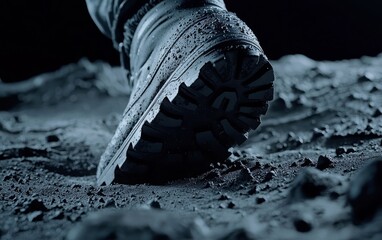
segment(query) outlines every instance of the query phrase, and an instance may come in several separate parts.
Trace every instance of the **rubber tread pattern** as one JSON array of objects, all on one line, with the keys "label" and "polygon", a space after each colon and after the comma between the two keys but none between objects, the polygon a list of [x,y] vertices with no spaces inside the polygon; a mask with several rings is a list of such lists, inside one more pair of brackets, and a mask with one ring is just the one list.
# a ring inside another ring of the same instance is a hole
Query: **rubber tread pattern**
[{"label": "rubber tread pattern", "polygon": [[146,122],[143,126],[141,132],[141,138],[133,149],[131,146],[127,152],[127,158],[124,164],[115,170],[115,182],[132,184],[146,182],[160,184],[175,179],[197,175],[209,169],[212,163],[221,162],[230,157],[229,148],[242,144],[247,138],[247,134],[250,129],[256,129],[260,123],[260,116],[265,114],[268,108],[268,101],[273,100],[273,86],[274,76],[272,68],[267,59],[262,56],[248,55],[246,51],[236,49],[224,53],[224,57],[213,63],[209,62],[201,68],[198,79],[189,87],[184,84],[180,85],[178,94],[171,103],[166,97],[160,107],[160,111],[151,123]]}]

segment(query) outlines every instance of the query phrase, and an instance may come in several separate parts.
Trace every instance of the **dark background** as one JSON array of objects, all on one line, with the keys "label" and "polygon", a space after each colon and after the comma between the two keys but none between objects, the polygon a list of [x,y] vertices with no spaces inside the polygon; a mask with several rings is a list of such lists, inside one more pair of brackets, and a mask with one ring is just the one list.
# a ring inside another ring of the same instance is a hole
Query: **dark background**
[{"label": "dark background", "polygon": [[[236,12],[254,31],[258,37],[267,55],[272,59],[277,59],[286,54],[300,53],[317,60],[333,60],[355,58],[365,55],[374,56],[382,52],[382,1],[376,0],[272,0],[265,1],[249,0],[226,0],[227,5],[231,11]],[[99,59],[107,61],[114,65],[118,64],[118,54],[112,47],[111,41],[102,35],[95,26],[87,12],[84,0],[0,0],[0,78],[6,82],[23,80],[40,73],[54,70],[65,64],[78,61],[81,57],[86,57],[93,61]]]}]

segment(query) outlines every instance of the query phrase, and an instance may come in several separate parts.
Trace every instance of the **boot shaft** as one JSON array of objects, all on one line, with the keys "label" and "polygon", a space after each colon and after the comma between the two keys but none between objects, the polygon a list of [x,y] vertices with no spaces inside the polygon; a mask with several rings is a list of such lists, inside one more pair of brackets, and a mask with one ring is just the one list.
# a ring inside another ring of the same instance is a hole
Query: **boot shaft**
[{"label": "boot shaft", "polygon": [[[147,12],[140,21],[131,40],[125,37],[126,42],[124,44],[125,54],[129,60],[130,79],[133,84],[143,86],[148,76],[159,78],[159,81],[166,80],[177,67],[187,56],[192,55],[195,49],[206,47],[203,52],[209,51],[206,48],[212,48],[223,42],[236,41],[243,40],[241,44],[254,47],[259,51],[262,52],[256,37],[250,29],[235,15],[227,11],[223,0],[164,0]],[[168,67],[165,63],[169,63]]]},{"label": "boot shaft", "polygon": [[[125,23],[123,43],[120,44],[119,49],[121,53],[121,61],[123,66],[132,72],[137,72],[135,66],[143,65],[143,61],[147,60],[148,54],[153,51],[154,48],[159,45],[159,41],[163,39],[163,35],[170,36],[166,33],[174,26],[176,26],[191,14],[195,13],[196,9],[208,8],[209,7],[219,8],[222,10],[226,10],[226,8],[223,0],[151,0],[142,6],[133,17],[132,17]],[[130,62],[133,58],[134,63]]]}]

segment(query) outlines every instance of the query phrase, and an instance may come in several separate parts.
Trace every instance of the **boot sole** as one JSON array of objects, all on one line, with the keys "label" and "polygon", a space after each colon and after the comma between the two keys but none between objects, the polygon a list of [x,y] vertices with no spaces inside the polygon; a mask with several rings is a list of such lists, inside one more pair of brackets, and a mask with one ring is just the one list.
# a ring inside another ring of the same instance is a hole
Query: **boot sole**
[{"label": "boot sole", "polygon": [[99,185],[108,185],[114,182],[127,184],[146,183],[161,184],[171,180],[198,175],[210,169],[211,163],[221,162],[226,160],[230,155],[229,149],[243,143],[247,138],[248,132],[257,128],[260,123],[260,116],[266,114],[268,107],[268,101],[273,100],[273,86],[274,76],[272,67],[264,56],[249,55],[247,50],[236,49],[222,53],[222,58],[215,61],[206,63],[200,70],[197,79],[188,87],[184,82],[179,86],[176,96],[170,101],[167,97],[161,102],[159,111],[152,121],[145,121],[139,129],[140,133],[139,139],[133,147],[132,141],[125,141],[119,157],[125,159],[117,161],[112,161],[98,180]]}]

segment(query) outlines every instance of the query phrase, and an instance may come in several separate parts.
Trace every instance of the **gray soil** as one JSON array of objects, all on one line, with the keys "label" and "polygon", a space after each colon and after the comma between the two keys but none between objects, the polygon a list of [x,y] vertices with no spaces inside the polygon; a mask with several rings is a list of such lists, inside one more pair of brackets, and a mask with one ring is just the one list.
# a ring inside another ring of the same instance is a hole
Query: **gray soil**
[{"label": "gray soil", "polygon": [[253,132],[246,143],[233,151],[232,157],[227,162],[211,166],[211,171],[199,177],[180,180],[159,186],[147,185],[114,185],[100,188],[95,185],[95,174],[98,160],[117,126],[128,99],[129,90],[124,85],[123,72],[106,64],[83,61],[63,68],[57,72],[42,75],[15,86],[0,84],[0,239],[293,239],[382,239],[382,56],[334,62],[317,62],[300,55],[288,56],[273,62],[277,77],[275,84],[275,99],[260,128]]}]

